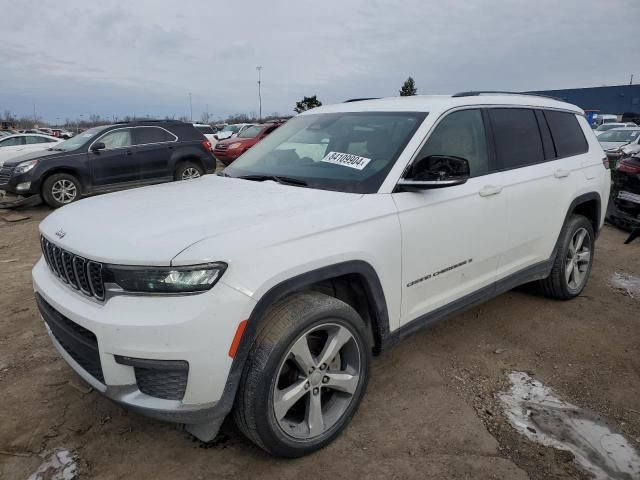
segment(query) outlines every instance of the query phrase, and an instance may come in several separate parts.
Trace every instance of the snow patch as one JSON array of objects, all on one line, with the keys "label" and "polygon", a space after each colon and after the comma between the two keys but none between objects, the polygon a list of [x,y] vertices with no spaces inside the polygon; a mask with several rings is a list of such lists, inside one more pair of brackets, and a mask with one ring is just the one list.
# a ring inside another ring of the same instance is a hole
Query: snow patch
[{"label": "snow patch", "polygon": [[43,462],[33,474],[27,480],[73,480],[77,479],[77,473],[76,456],[69,450],[62,448],[57,448],[43,454]]},{"label": "snow patch", "polygon": [[511,389],[498,395],[508,419],[517,430],[531,440],[544,445],[571,452],[575,456],[575,461],[598,480],[630,480],[640,478],[640,456],[633,446],[621,435],[613,432],[604,420],[593,413],[561,400],[554,395],[552,390],[523,372],[512,372],[508,376],[512,384]]}]

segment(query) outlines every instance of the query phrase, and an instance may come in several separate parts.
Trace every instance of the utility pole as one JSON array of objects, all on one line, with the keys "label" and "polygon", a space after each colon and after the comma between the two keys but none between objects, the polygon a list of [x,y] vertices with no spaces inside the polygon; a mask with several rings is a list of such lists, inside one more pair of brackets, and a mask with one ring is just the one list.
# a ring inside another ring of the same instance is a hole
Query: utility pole
[{"label": "utility pole", "polygon": [[630,81],[629,85],[632,85],[633,83],[633,79],[634,75],[632,74],[631,73]]},{"label": "utility pole", "polygon": [[190,115],[190,120],[193,124],[193,119],[192,102],[192,94],[193,93],[189,92],[189,97]]},{"label": "utility pole", "polygon": [[261,97],[261,70],[264,68],[261,66],[257,66],[256,69],[258,72],[258,89],[259,109],[259,121],[261,121],[262,114]]},{"label": "utility pole", "polygon": [[34,123],[34,127],[37,123],[36,108],[35,103],[34,102],[33,107],[33,111]]},{"label": "utility pole", "polygon": [[206,105],[206,122],[208,125],[209,121],[209,118],[208,103]]}]

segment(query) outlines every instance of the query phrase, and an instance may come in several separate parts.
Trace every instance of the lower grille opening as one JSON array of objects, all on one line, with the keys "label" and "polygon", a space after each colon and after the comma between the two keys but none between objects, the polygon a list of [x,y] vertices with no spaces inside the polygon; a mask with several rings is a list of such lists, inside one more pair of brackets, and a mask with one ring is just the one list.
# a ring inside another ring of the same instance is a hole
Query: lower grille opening
[{"label": "lower grille opening", "polygon": [[86,371],[100,382],[104,384],[104,378],[100,360],[97,338],[92,332],[77,324],[60,313],[45,301],[40,295],[36,293],[36,301],[43,318],[49,327],[55,338],[65,351]]},{"label": "lower grille opening", "polygon": [[137,386],[142,393],[158,398],[170,400],[182,400],[185,394],[188,378],[189,367],[188,362],[180,360],[152,360],[142,359],[120,356],[115,357],[117,363],[134,367]]}]

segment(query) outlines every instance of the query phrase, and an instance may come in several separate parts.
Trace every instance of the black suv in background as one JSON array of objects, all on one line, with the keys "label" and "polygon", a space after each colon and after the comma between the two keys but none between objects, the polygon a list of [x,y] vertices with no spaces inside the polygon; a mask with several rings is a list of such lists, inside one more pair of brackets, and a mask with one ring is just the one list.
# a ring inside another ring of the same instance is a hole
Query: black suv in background
[{"label": "black suv in background", "polygon": [[21,155],[4,162],[0,167],[0,190],[20,195],[30,195],[41,194],[46,203],[55,208],[72,202],[86,195],[108,192],[138,186],[175,180],[187,180],[215,171],[216,161],[212,153],[212,144],[191,124],[178,121],[167,120],[163,121],[139,121],[92,128],[48,150]]}]

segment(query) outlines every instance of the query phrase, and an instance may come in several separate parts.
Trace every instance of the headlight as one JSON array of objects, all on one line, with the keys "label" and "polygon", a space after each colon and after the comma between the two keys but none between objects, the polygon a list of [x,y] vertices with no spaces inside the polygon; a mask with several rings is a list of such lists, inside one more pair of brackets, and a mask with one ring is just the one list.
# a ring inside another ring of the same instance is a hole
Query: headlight
[{"label": "headlight", "polygon": [[14,173],[17,174],[22,174],[27,172],[34,168],[37,164],[39,160],[30,160],[32,161],[28,161],[21,163],[15,168]]},{"label": "headlight", "polygon": [[234,143],[230,144],[228,148],[230,149],[234,149],[238,148],[243,144],[239,142]]},{"label": "headlight", "polygon": [[211,289],[226,270],[227,265],[221,262],[201,265],[182,267],[145,267],[109,266],[104,273],[105,277],[105,283],[115,283],[124,290],[130,292],[153,293],[178,293],[201,292]]}]

